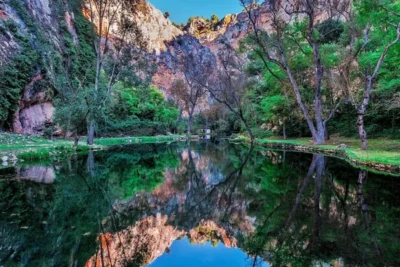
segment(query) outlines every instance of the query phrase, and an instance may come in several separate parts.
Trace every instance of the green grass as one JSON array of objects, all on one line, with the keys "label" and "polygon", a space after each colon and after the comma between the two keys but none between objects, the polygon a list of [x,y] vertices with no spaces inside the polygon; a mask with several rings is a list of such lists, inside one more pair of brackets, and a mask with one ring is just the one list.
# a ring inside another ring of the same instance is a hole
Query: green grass
[{"label": "green grass", "polygon": [[[256,140],[256,144],[264,145],[267,144],[284,144],[297,145],[312,148],[317,148],[323,150],[344,151],[345,154],[351,159],[367,163],[383,164],[388,165],[395,165],[400,166],[400,140],[384,139],[372,139],[368,141],[369,147],[367,151],[361,150],[361,142],[356,139],[335,137],[327,141],[325,145],[313,145],[310,138],[303,138],[286,140],[278,138],[258,139]],[[345,144],[350,147],[345,149],[337,148],[341,144]],[[243,141],[247,140],[246,137],[240,137],[235,140]]]},{"label": "green grass", "polygon": [[61,157],[72,153],[88,151],[89,149],[96,150],[105,149],[110,146],[132,144],[155,143],[175,141],[179,140],[183,137],[178,135],[162,136],[129,137],[115,138],[101,138],[95,139],[95,143],[92,147],[86,144],[86,139],[82,138],[76,148],[73,145],[73,140],[63,139],[59,139],[49,140],[42,137],[17,134],[10,134],[2,133],[0,136],[0,157],[7,156],[11,158],[15,155],[19,160],[34,161],[38,161],[49,160],[54,157]]}]

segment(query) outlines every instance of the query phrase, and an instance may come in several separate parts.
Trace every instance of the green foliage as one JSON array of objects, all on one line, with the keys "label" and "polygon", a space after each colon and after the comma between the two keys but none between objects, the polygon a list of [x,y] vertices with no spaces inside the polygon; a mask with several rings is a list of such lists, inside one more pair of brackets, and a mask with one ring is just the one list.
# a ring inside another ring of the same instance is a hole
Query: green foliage
[{"label": "green foliage", "polygon": [[318,37],[319,42],[322,44],[337,42],[340,40],[341,35],[344,31],[344,27],[343,23],[339,20],[328,19],[317,25]]},{"label": "green foliage", "polygon": [[[366,75],[371,75],[384,48],[397,37],[395,27],[398,23],[398,17],[400,6],[392,1],[380,0],[381,1],[369,0],[354,3],[354,18],[347,20],[330,19],[317,23],[312,36],[318,41],[320,56],[324,71],[322,82],[322,96],[323,116],[327,118],[337,102],[342,98],[339,107],[327,124],[330,134],[337,134],[350,137],[356,137],[358,133],[356,121],[357,114],[356,107],[362,102]],[[248,103],[245,111],[252,126],[261,135],[268,136],[256,128],[267,121],[277,125],[278,120],[287,122],[287,136],[309,136],[310,134],[302,112],[296,101],[296,97],[286,72],[276,64],[268,60],[265,56],[265,48],[269,51],[270,55],[279,55],[279,45],[285,52],[288,64],[300,90],[302,101],[313,117],[315,96],[313,87],[315,83],[314,55],[311,46],[305,37],[308,30],[308,22],[300,16],[294,19],[291,24],[283,24],[279,34],[258,32],[259,37],[264,44],[264,48],[260,47],[252,34],[240,41],[239,52],[248,53],[249,63],[246,68],[248,74],[262,79],[249,88],[247,99]],[[400,134],[399,107],[393,104],[400,91],[400,42],[390,49],[378,74],[370,99],[369,109],[364,119],[369,137],[386,137],[399,138]],[[352,59],[351,53],[362,48],[364,44],[364,31],[369,24],[369,33],[368,44]],[[348,70],[350,78],[344,78]],[[348,69],[344,66],[351,61]]]},{"label": "green foliage", "polygon": [[21,93],[30,80],[36,69],[35,65],[39,63],[39,53],[31,48],[28,40],[21,38],[20,42],[21,48],[21,52],[16,55],[12,61],[0,70],[0,86],[1,90],[0,97],[0,127],[5,126],[8,128],[11,126],[7,123],[11,121],[11,117],[18,106],[18,101]]},{"label": "green foliage", "polygon": [[56,51],[47,58],[47,64],[53,72],[48,76],[52,77],[57,92],[57,96],[53,102],[56,109],[54,121],[66,132],[75,132],[79,134],[86,132],[86,122],[90,109],[91,89],[94,83],[95,71],[95,59],[96,57],[93,45],[95,38],[93,27],[79,11],[74,19],[74,25],[77,35],[77,40],[74,41],[74,37],[68,31],[65,21],[62,21],[61,27],[64,32],[63,46],[64,44],[63,55],[59,55]]},{"label": "green foliage", "polygon": [[288,100],[286,97],[278,95],[275,95],[271,96],[266,96],[261,102],[261,109],[263,113],[263,119],[267,121],[273,121],[277,119],[277,115],[282,112],[279,111],[281,110],[285,110],[288,104]]},{"label": "green foliage", "polygon": [[106,119],[103,126],[106,133],[114,131],[121,134],[142,135],[146,135],[164,134],[173,130],[176,125],[177,118],[179,115],[179,110],[171,103],[165,100],[161,92],[153,86],[125,87],[124,83],[120,82],[113,87],[114,93],[110,104],[105,111]]}]

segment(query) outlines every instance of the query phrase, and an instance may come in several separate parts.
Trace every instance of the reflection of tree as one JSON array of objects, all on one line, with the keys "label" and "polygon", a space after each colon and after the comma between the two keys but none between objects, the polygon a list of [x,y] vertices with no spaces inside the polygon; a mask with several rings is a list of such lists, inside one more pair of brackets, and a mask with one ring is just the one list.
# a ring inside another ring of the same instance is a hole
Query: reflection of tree
[{"label": "reflection of tree", "polygon": [[[393,257],[395,249],[393,245],[397,242],[395,237],[389,237],[388,233],[400,233],[392,227],[394,223],[386,220],[389,214],[393,218],[399,215],[397,208],[397,215],[392,215],[389,202],[399,202],[389,194],[385,197],[373,187],[393,187],[383,179],[374,180],[367,194],[362,192],[366,174],[365,170],[360,172],[358,182],[353,178],[359,175],[356,171],[342,164],[337,164],[338,161],[330,160],[331,165],[327,165],[326,160],[323,156],[314,155],[308,173],[298,186],[294,186],[293,180],[289,183],[284,183],[285,179],[278,174],[275,178],[265,177],[267,187],[263,186],[263,195],[268,195],[267,199],[262,201],[254,200],[253,213],[257,212],[256,231],[252,234],[243,238],[239,244],[252,256],[251,265],[256,266],[260,258],[270,261],[274,266],[316,266],[320,264],[332,264],[341,258],[342,264],[357,265],[378,265],[383,262],[389,266],[398,265],[399,258]],[[380,219],[376,212],[367,208],[366,194],[369,200],[375,203],[374,207],[379,207]],[[294,168],[293,173],[302,173],[301,168]],[[273,179],[273,183],[267,183],[268,179]],[[385,244],[382,239],[390,241]],[[272,171],[274,166],[267,167]],[[326,166],[331,166],[329,170]]]},{"label": "reflection of tree", "polygon": [[[169,152],[163,147],[158,151],[159,146],[153,146],[137,147],[122,151],[117,150],[112,153],[103,152],[91,153],[82,157],[74,156],[57,165],[57,178],[55,183],[48,185],[12,179],[0,179],[0,206],[1,210],[0,223],[1,242],[0,253],[0,265],[11,266],[18,265],[22,262],[30,266],[67,266],[71,263],[75,266],[83,266],[87,260],[95,253],[97,245],[95,241],[97,233],[106,233],[104,222],[108,221],[116,229],[120,223],[119,217],[115,212],[113,205],[116,199],[147,189],[151,190],[163,181],[163,172],[168,166],[173,167],[177,161],[175,155]],[[139,180],[131,189],[125,187],[133,184],[128,181]],[[14,176],[13,172],[6,177]],[[141,154],[142,149],[147,152]]]},{"label": "reflection of tree", "polygon": [[[172,241],[185,233],[192,242],[220,241],[229,246],[240,246],[249,256],[249,262],[253,266],[258,266],[267,259],[275,266],[314,266],[325,263],[333,264],[339,257],[345,265],[376,266],[383,262],[388,266],[398,266],[398,219],[400,215],[400,182],[397,178],[382,177],[369,173],[366,183],[366,172],[353,169],[339,160],[288,152],[284,153],[277,151],[264,153],[257,148],[249,149],[242,146],[221,143],[216,146],[208,143],[192,143],[190,148],[182,145],[148,145],[132,146],[70,158],[55,166],[57,177],[54,183],[49,185],[5,179],[0,181],[0,210],[0,231],[3,245],[0,249],[0,265],[10,266],[17,265],[23,261],[32,266],[67,265],[71,262],[77,265],[84,265],[89,258],[96,255],[101,262],[106,263],[107,254],[112,256],[114,266],[116,254],[132,264],[148,261],[157,257],[153,244],[164,244],[159,250],[167,249]],[[162,234],[153,236],[150,232],[164,229],[165,233],[174,228],[179,234],[166,236]],[[134,233],[149,233],[142,237]],[[16,173],[6,173],[8,178]]]}]

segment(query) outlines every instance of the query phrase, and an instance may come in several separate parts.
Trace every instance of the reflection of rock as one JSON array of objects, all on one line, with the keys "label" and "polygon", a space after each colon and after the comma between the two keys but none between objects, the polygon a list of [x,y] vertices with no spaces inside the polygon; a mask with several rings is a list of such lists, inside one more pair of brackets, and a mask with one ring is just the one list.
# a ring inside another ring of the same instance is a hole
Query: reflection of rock
[{"label": "reflection of rock", "polygon": [[191,242],[198,244],[203,244],[208,241],[219,241],[223,242],[226,247],[237,247],[237,241],[234,237],[230,237],[227,232],[224,228],[218,226],[215,222],[211,221],[202,221],[199,226],[189,231],[189,237]]},{"label": "reflection of rock", "polygon": [[21,167],[17,168],[17,173],[16,177],[23,180],[28,180],[40,183],[51,184],[54,182],[55,178],[55,172],[53,167],[45,166],[31,166],[27,167]]},{"label": "reflection of rock", "polygon": [[201,244],[210,241],[217,244],[220,240],[226,247],[237,247],[237,240],[229,235],[227,231],[212,221],[201,221],[199,225],[187,233],[167,224],[168,217],[157,214],[155,217],[151,216],[137,222],[134,226],[130,226],[120,232],[112,234],[106,233],[99,236],[100,250],[86,262],[85,267],[116,266],[132,266],[140,266],[149,264],[159,257],[166,251],[168,251],[174,240],[187,235],[192,243]]},{"label": "reflection of rock", "polygon": [[134,226],[131,226],[120,232],[114,234],[108,233],[101,235],[99,238],[101,242],[99,251],[87,261],[85,267],[116,266],[125,266],[132,262],[133,266],[137,266],[149,264],[164,253],[171,245],[173,241],[182,236],[185,232],[175,229],[174,227],[166,225],[167,217],[158,215],[155,217],[149,217],[137,222]]}]

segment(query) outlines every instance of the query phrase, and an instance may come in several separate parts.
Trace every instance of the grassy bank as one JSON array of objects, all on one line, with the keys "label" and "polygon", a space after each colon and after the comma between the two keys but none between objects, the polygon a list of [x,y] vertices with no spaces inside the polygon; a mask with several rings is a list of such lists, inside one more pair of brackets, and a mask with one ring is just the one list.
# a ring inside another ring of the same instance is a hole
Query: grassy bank
[{"label": "grassy bank", "polygon": [[[335,137],[327,141],[325,145],[313,145],[310,138],[303,138],[286,140],[277,138],[259,139],[255,141],[256,144],[272,148],[282,148],[308,152],[317,152],[340,157],[356,165],[360,165],[370,167],[381,170],[391,169],[398,170],[395,172],[400,172],[400,140],[380,139],[373,139],[369,140],[369,149],[366,151],[360,149],[360,141],[356,139]],[[240,137],[234,140],[243,141],[248,141],[247,137]],[[343,144],[349,147],[345,148],[338,147]]]},{"label": "grassy bank", "polygon": [[57,156],[64,155],[78,151],[87,151],[91,149],[96,150],[106,149],[108,147],[117,145],[132,144],[159,143],[179,140],[183,137],[178,135],[162,136],[131,137],[113,138],[101,138],[95,139],[95,143],[92,147],[86,144],[86,139],[81,139],[76,149],[73,145],[73,140],[59,139],[50,140],[42,137],[24,135],[14,134],[0,134],[0,158],[7,157],[9,161],[16,158],[19,160],[45,160]]}]

